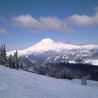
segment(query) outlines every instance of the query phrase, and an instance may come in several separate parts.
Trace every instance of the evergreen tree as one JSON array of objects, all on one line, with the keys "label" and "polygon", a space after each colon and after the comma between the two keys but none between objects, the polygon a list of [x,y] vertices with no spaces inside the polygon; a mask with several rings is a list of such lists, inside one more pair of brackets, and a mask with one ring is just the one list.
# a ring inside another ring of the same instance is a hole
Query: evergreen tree
[{"label": "evergreen tree", "polygon": [[13,56],[10,54],[8,61],[9,66],[10,68],[14,68],[13,65]]},{"label": "evergreen tree", "polygon": [[4,65],[7,63],[6,51],[5,44],[1,46],[0,51],[0,63]]},{"label": "evergreen tree", "polygon": [[13,56],[14,66],[15,69],[19,69],[19,61],[18,54],[17,49]]}]

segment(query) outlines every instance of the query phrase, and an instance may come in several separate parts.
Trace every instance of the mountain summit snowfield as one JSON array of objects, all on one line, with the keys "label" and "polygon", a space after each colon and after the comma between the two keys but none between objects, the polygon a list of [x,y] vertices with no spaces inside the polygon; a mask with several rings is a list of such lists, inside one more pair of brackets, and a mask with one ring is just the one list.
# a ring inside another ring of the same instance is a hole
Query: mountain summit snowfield
[{"label": "mountain summit snowfield", "polygon": [[87,85],[81,85],[81,81],[79,80],[66,80],[56,79],[45,76],[38,75],[36,74],[23,71],[19,70],[11,69],[0,65],[0,98],[97,98],[98,96],[98,82],[92,81],[87,81]]}]

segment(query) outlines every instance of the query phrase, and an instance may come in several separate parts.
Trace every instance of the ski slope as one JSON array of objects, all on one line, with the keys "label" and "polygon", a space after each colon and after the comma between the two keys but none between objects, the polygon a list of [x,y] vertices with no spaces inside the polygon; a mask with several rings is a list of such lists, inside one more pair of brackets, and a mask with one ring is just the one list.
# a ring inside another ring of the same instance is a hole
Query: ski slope
[{"label": "ski slope", "polygon": [[19,70],[12,69],[5,67],[4,67],[0,65],[0,98],[98,98],[98,82],[92,81],[87,81],[87,84],[89,85],[81,85],[81,84],[80,80],[75,80],[69,81],[71,80],[66,80],[56,79],[45,76],[43,76],[27,72]]}]

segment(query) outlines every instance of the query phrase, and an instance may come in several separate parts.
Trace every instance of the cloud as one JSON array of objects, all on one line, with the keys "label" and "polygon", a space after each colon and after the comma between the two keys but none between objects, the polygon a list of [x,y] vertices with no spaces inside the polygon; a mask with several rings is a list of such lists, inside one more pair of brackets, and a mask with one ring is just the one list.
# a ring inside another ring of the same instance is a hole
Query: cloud
[{"label": "cloud", "polygon": [[5,28],[0,28],[0,34],[6,34],[7,32]]},{"label": "cloud", "polygon": [[12,19],[13,23],[18,26],[24,27],[31,28],[37,24],[35,23],[39,23],[38,22],[36,19],[29,15],[19,15],[21,16],[13,17]]},{"label": "cloud", "polygon": [[43,17],[35,18],[30,15],[20,15],[16,17],[14,17],[12,18],[12,22],[16,25],[20,27],[27,28],[34,30],[35,32],[51,30],[61,32],[68,32],[68,28],[67,24],[63,21],[65,20],[58,19],[60,18],[50,16],[48,17]]},{"label": "cloud", "polygon": [[61,19],[55,16],[41,17],[36,18],[28,14],[26,15],[21,15],[14,17],[12,17],[12,23],[17,26],[20,27],[29,29],[33,34],[35,34],[43,32],[52,31],[61,32],[65,33],[73,31],[71,28],[72,25],[85,26],[94,26],[98,25],[98,7],[96,7],[94,8],[95,12],[94,15],[90,16],[86,15],[83,15],[75,14],[64,19]]},{"label": "cloud", "polygon": [[96,12],[93,16],[81,15],[76,14],[69,17],[68,20],[70,23],[76,24],[82,26],[89,26],[98,25],[98,7],[95,8]]}]

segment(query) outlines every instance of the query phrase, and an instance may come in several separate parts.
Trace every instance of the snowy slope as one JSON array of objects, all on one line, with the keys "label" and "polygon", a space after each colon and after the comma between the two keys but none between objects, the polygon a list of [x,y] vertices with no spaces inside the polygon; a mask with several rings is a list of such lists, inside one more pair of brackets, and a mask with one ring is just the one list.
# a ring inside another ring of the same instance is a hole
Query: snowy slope
[{"label": "snowy slope", "polygon": [[54,79],[49,77],[45,76],[38,75],[26,72],[20,70],[16,70],[0,66],[0,98],[97,98],[98,96],[98,83],[93,81],[89,81],[88,85],[87,86],[81,85],[79,80],[77,81],[76,79],[75,81]]}]

